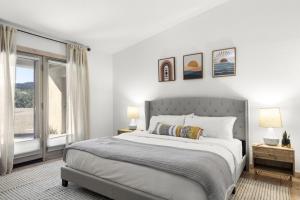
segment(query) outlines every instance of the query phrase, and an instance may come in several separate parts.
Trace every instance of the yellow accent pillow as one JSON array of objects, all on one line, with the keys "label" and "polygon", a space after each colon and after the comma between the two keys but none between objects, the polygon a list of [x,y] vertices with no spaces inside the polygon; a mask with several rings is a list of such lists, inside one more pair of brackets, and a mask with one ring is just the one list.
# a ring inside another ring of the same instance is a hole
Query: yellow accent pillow
[{"label": "yellow accent pillow", "polygon": [[176,131],[176,136],[179,137],[181,137],[193,139],[199,139],[199,138],[202,134],[203,133],[203,129],[199,127],[189,126],[186,126],[182,127],[180,132],[178,135]]}]

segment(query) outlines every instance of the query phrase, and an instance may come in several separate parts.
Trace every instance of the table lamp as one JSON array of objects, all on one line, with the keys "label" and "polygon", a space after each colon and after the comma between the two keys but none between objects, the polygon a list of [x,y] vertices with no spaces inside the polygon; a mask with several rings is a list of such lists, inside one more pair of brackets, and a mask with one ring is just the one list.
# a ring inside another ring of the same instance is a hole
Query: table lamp
[{"label": "table lamp", "polygon": [[136,130],[137,128],[136,119],[140,118],[139,117],[139,111],[137,107],[132,106],[128,106],[127,111],[127,115],[130,120],[129,129],[132,130]]},{"label": "table lamp", "polygon": [[268,128],[271,132],[272,130],[272,137],[268,136],[269,137],[264,137],[264,142],[265,144],[275,146],[279,144],[279,138],[274,135],[273,128],[282,128],[282,123],[280,109],[278,108],[262,108],[264,109],[260,109],[259,118],[259,126],[264,128]]}]

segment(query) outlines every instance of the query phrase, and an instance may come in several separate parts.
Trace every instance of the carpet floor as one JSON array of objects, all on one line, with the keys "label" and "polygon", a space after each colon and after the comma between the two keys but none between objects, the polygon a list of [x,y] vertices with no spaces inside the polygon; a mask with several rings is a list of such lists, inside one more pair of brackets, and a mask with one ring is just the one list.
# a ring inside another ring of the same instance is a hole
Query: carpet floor
[{"label": "carpet floor", "polygon": [[[108,200],[108,199],[85,189],[79,187],[75,184],[69,183],[69,186],[65,188],[61,186],[60,172],[60,168],[64,163],[61,161],[54,161],[47,163],[16,171],[6,176],[0,177],[0,200],[73,200]],[[274,184],[248,178],[241,177],[237,186],[237,193],[230,199],[235,200],[290,200],[290,187],[278,184]]]}]

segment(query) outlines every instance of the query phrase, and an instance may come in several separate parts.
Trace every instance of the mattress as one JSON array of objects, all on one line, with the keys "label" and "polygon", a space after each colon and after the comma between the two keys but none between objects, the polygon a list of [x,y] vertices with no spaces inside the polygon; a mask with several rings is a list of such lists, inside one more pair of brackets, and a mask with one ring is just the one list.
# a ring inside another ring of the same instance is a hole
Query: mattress
[{"label": "mattress", "polygon": [[[101,158],[89,153],[77,150],[69,150],[66,157],[67,166],[77,170],[121,184],[139,190],[167,199],[178,200],[193,200],[197,199],[202,200],[206,200],[206,194],[201,185],[187,178],[147,167],[124,162],[105,159]],[[238,140],[227,140],[212,138],[201,137],[199,140],[193,140],[185,138],[180,138],[168,136],[148,134],[146,131],[136,131],[133,133],[114,136],[117,138],[136,142],[174,147],[179,148],[198,150],[207,150],[218,154],[224,158],[230,167],[234,180],[238,179],[237,171],[242,160],[242,143]]]}]

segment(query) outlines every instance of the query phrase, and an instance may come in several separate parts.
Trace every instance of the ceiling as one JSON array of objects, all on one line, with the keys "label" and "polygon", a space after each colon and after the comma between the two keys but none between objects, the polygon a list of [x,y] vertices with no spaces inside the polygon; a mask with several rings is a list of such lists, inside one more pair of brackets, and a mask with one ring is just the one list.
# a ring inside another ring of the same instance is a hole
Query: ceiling
[{"label": "ceiling", "polygon": [[187,19],[197,15],[223,3],[229,0],[0,0],[0,18],[22,25],[40,32],[60,38],[79,42],[93,47],[96,43],[102,51],[109,53],[114,53],[133,45]]}]

